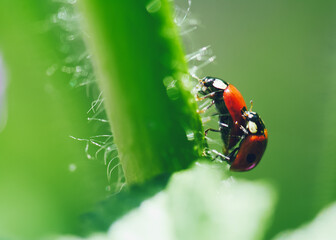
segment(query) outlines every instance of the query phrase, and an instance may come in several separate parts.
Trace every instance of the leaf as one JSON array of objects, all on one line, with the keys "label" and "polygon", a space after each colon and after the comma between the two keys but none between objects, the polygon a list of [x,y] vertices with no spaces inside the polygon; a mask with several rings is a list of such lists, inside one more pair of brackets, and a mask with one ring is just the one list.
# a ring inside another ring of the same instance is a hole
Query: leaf
[{"label": "leaf", "polygon": [[[171,178],[166,189],[160,192],[153,197],[145,201],[136,209],[132,211],[114,223],[110,228],[107,234],[98,236],[103,240],[107,239],[152,240],[173,240],[178,239],[189,240],[213,240],[228,239],[232,240],[239,239],[261,239],[267,225],[274,203],[275,198],[272,188],[268,185],[262,182],[248,182],[225,177],[223,165],[216,165],[200,162],[191,169],[176,173]],[[58,240],[80,239],[81,238],[59,238]],[[87,239],[94,240],[96,236],[87,238]]]}]

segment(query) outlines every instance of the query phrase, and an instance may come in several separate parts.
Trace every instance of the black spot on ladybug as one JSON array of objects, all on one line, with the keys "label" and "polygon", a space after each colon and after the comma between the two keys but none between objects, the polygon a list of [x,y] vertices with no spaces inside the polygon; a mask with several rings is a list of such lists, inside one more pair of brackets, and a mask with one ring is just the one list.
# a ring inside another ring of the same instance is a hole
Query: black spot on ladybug
[{"label": "black spot on ladybug", "polygon": [[251,163],[255,161],[256,157],[256,155],[254,154],[248,154],[246,160],[247,162]]}]

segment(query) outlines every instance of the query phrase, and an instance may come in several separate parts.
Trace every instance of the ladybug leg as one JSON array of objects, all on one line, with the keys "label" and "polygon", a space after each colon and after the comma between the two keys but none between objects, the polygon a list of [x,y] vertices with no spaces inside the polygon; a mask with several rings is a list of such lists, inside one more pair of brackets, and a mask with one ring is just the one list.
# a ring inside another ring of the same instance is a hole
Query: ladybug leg
[{"label": "ladybug leg", "polygon": [[203,113],[215,104],[215,101],[212,101],[209,105],[200,110],[198,110],[196,111],[200,114],[201,113]]},{"label": "ladybug leg", "polygon": [[228,162],[230,164],[234,161],[238,152],[240,148],[241,147],[238,147],[236,148],[232,151],[231,152],[227,157],[229,159]]},{"label": "ladybug leg", "polygon": [[215,158],[212,160],[217,160],[215,159],[220,158],[221,162],[222,161],[230,162],[230,157],[223,155],[225,154],[220,153],[217,151],[213,149],[210,151],[213,152],[215,154]]},{"label": "ladybug leg", "polygon": [[228,128],[229,126],[230,125],[220,122],[218,122],[220,126],[220,127],[224,127]]},{"label": "ladybug leg", "polygon": [[210,93],[202,97],[199,97],[197,94],[195,95],[196,101],[201,101],[207,98],[212,98],[215,94],[215,92],[211,92],[213,93]]},{"label": "ladybug leg", "polygon": [[229,125],[224,123],[219,122],[220,128],[220,129],[217,129],[209,128],[205,130],[205,136],[207,136],[207,134],[209,131],[216,132],[221,132],[221,129],[223,127],[229,127]]},{"label": "ladybug leg", "polygon": [[245,135],[248,135],[250,133],[248,131],[244,126],[240,125],[240,129],[244,132]]},{"label": "ladybug leg", "polygon": [[210,115],[211,116],[230,116],[230,114],[228,113],[222,114],[224,113],[217,112]]},{"label": "ladybug leg", "polygon": [[207,134],[209,131],[216,132],[222,132],[220,131],[222,130],[218,129],[209,128],[205,130],[205,136],[207,136]]}]

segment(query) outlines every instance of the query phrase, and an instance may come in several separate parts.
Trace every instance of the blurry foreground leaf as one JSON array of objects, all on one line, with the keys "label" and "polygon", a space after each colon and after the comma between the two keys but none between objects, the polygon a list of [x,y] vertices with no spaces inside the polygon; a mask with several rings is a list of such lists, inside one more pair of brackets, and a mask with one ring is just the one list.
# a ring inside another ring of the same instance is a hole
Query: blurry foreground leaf
[{"label": "blurry foreground leaf", "polygon": [[[110,228],[107,234],[92,236],[89,240],[124,239],[149,240],[154,239],[166,240],[181,239],[185,240],[192,239],[242,239],[246,240],[251,239],[261,239],[264,231],[274,203],[274,195],[270,187],[263,183],[259,182],[250,182],[235,180],[231,178],[224,180],[222,165],[218,166],[199,163],[191,169],[174,174],[167,187],[166,190],[162,191],[150,199],[143,202],[138,209],[132,211],[113,224]],[[74,237],[62,237],[57,240],[76,240],[81,239]]]},{"label": "blurry foreground leaf", "polygon": [[311,222],[305,225],[298,229],[291,231],[287,231],[280,234],[273,239],[276,240],[312,240],[319,239],[328,240],[332,240],[336,239],[336,202],[330,206],[321,211],[315,219]]},{"label": "blurry foreground leaf", "polygon": [[88,235],[95,232],[103,232],[107,231],[111,224],[130,211],[140,206],[141,203],[145,200],[152,197],[166,187],[168,180],[168,175],[162,175],[149,181],[143,185],[136,185],[124,187],[122,191],[117,194],[109,196],[108,198],[96,204],[94,208],[89,212],[82,215],[81,218],[82,224],[81,226],[83,234]]}]

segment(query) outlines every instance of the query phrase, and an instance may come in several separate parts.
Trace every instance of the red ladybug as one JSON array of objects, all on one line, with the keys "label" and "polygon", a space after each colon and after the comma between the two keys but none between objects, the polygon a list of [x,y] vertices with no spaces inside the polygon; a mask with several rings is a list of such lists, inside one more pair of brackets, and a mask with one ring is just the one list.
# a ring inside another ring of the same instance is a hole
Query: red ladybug
[{"label": "red ladybug", "polygon": [[[209,98],[213,100],[210,106],[209,105],[206,109],[210,107],[215,104],[217,110],[218,110],[220,129],[222,139],[224,143],[224,153],[227,154],[240,140],[243,132],[240,126],[245,126],[246,121],[242,113],[246,111],[246,104],[241,94],[233,85],[228,83],[221,79],[210,77],[206,77],[200,80],[202,87],[199,93],[205,96],[200,99]],[[208,130],[217,131],[212,129]]]},{"label": "red ladybug", "polygon": [[[245,102],[241,94],[233,85],[229,84],[223,80],[217,78],[205,77],[204,79],[200,80],[201,86],[200,94],[204,95],[203,97],[198,99],[210,98],[213,100],[211,104],[202,111],[204,111],[215,104],[219,117],[220,130],[210,129],[206,130],[206,132],[210,130],[212,131],[221,132],[221,136],[224,143],[223,151],[227,156],[217,153],[219,157],[226,161],[231,165],[230,170],[235,171],[247,171],[253,169],[260,161],[263,155],[267,145],[268,136],[267,131],[263,122],[257,113],[251,111],[247,111]],[[235,146],[239,143],[238,147]]]},{"label": "red ladybug", "polygon": [[262,120],[256,112],[246,111],[242,114],[246,117],[246,128],[242,127],[244,134],[242,139],[238,147],[231,152],[228,156],[227,160],[231,166],[229,170],[236,171],[247,171],[255,168],[260,161],[265,151],[267,145],[268,137],[268,133]]}]

